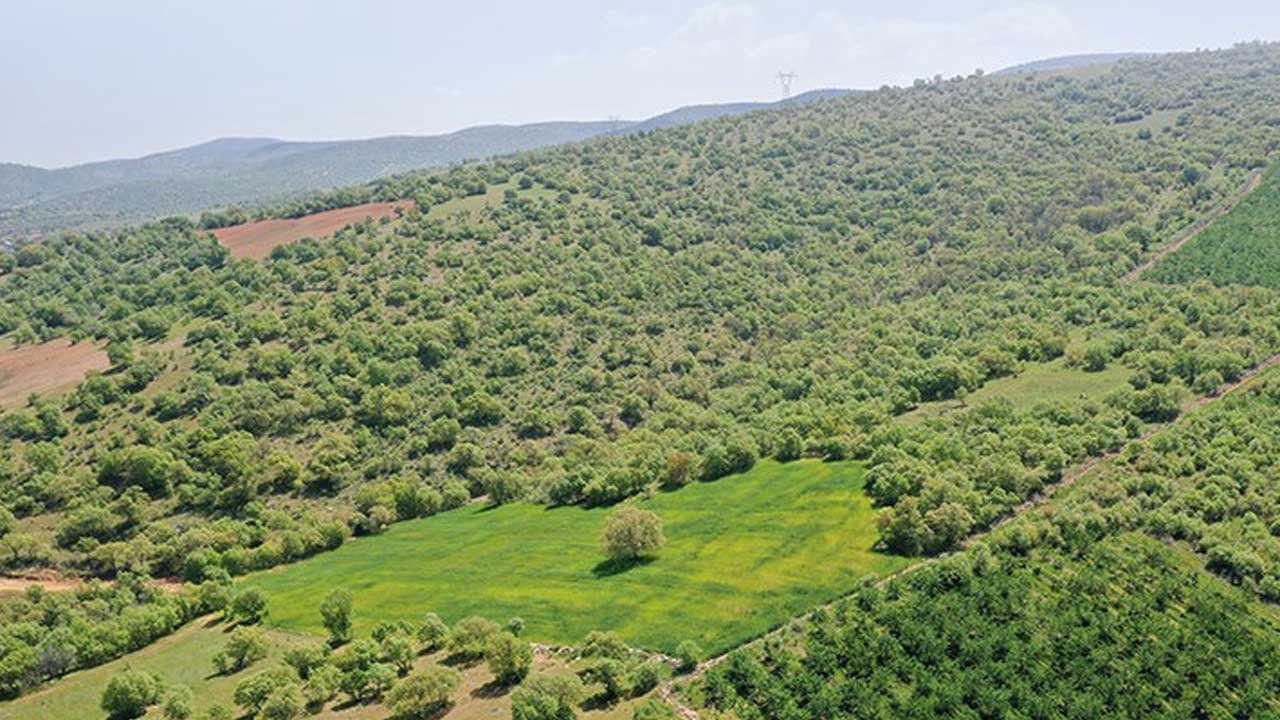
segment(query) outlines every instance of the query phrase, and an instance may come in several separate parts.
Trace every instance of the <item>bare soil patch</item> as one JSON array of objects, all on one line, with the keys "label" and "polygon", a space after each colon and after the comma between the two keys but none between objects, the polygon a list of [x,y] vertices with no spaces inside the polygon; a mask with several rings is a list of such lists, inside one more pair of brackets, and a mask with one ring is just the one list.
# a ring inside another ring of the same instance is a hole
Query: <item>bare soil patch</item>
[{"label": "bare soil patch", "polygon": [[110,365],[107,355],[100,344],[89,342],[72,343],[64,338],[37,345],[0,349],[0,407],[20,407],[31,394],[45,394],[70,388],[82,380],[90,371],[107,369]]},{"label": "bare soil patch", "polygon": [[320,238],[330,235],[343,228],[361,221],[367,217],[375,220],[394,215],[397,208],[407,208],[412,204],[410,200],[391,203],[372,203],[336,209],[294,219],[276,219],[260,221],[214,230],[213,233],[220,243],[227,247],[235,258],[263,259],[276,247],[295,242],[306,237]]}]

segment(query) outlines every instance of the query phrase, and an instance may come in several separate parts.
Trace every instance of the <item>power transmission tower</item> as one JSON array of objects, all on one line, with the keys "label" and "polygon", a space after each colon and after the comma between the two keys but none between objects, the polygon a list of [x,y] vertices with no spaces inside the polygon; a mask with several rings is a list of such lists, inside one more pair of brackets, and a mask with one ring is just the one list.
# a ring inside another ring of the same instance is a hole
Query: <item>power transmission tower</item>
[{"label": "power transmission tower", "polygon": [[791,98],[791,89],[792,81],[798,77],[796,73],[792,71],[793,72],[780,72],[777,74],[777,78],[782,88],[784,100]]}]

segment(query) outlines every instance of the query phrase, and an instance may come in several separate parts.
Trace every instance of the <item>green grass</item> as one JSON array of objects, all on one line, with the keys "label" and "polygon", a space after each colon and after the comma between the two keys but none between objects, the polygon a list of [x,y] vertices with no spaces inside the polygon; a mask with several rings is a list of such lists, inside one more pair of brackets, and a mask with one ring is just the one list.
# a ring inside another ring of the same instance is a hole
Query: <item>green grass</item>
[{"label": "green grass", "polygon": [[1113,361],[1106,369],[1096,372],[1087,372],[1081,369],[1068,367],[1063,358],[1051,362],[1028,365],[1019,374],[990,381],[963,399],[925,403],[901,417],[907,421],[916,421],[945,414],[953,410],[995,399],[1006,399],[1018,408],[1028,408],[1039,402],[1071,402],[1083,400],[1100,401],[1109,393],[1126,386],[1133,371]]},{"label": "green grass", "polygon": [[102,718],[107,715],[99,709],[101,694],[110,678],[128,669],[155,673],[168,685],[186,685],[196,691],[195,706],[197,716],[213,704],[232,706],[231,697],[236,683],[246,675],[276,662],[290,644],[298,642],[297,637],[282,633],[273,633],[269,657],[251,670],[229,676],[212,675],[214,655],[225,643],[224,627],[209,625],[207,620],[200,620],[141,650],[100,666],[71,674],[14,701],[0,705],[0,720],[35,718]]},{"label": "green grass", "polygon": [[335,551],[293,565],[248,577],[243,584],[263,589],[269,597],[272,623],[282,628],[322,633],[318,608],[328,590],[344,586],[354,594],[356,633],[367,632],[377,621],[401,618],[416,620],[432,610],[451,623],[472,614],[501,620],[518,615],[526,620],[531,640],[575,644],[593,629],[615,630],[631,644],[670,651],[683,639],[694,639],[708,650],[723,650],[853,588],[862,575],[895,571],[909,561],[875,552],[875,513],[862,490],[864,471],[858,463],[761,462],[750,472],[711,483],[699,483],[639,502],[663,517],[668,542],[656,560],[616,573],[603,568],[597,540],[610,509],[552,508],[521,504],[493,508],[472,506],[426,519],[396,524],[380,536],[355,540]]},{"label": "green grass", "polygon": [[[282,666],[284,649],[301,642],[315,643],[313,638],[276,631],[269,632],[270,648],[268,657],[237,673],[225,676],[211,675],[212,657],[225,643],[225,627],[201,619],[150,646],[102,666],[71,674],[14,701],[0,703],[0,720],[106,720],[106,713],[99,708],[101,695],[110,678],[128,669],[156,673],[167,687],[185,685],[193,690],[195,717],[200,719],[211,705],[218,704],[234,710],[233,694],[235,685],[243,679],[269,667]],[[483,663],[471,667],[462,667],[463,683],[453,697],[454,704],[443,717],[447,720],[476,720],[510,717],[510,693],[492,691],[488,684],[493,678]],[[304,717],[314,720],[386,720],[390,710],[381,703],[350,705],[340,695],[337,700]],[[581,713],[583,720],[627,720],[638,701],[627,701],[614,706]],[[542,673],[561,674],[573,671],[558,660],[539,658],[535,663],[535,670]],[[146,720],[160,720],[163,716],[160,707],[152,707],[146,716]],[[438,662],[439,656],[424,656],[418,660],[418,668]]]},{"label": "green grass", "polygon": [[1152,280],[1171,283],[1182,283],[1205,279],[1220,285],[1236,284],[1280,288],[1280,165],[1268,171],[1259,187],[1242,200],[1229,212],[1174,253],[1158,262],[1145,277]]}]

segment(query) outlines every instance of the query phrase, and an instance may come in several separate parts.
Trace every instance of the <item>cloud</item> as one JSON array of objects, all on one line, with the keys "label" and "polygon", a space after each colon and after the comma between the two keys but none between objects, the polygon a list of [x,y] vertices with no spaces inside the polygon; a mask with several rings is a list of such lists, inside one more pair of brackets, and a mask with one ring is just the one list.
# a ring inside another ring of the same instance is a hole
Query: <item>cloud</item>
[{"label": "cloud", "polygon": [[1070,18],[1057,6],[1044,2],[1025,2],[954,19],[924,20],[902,17],[857,18],[845,9],[819,9],[802,16],[750,2],[716,0],[693,9],[665,36],[622,53],[623,68],[637,77],[678,89],[691,77],[721,77],[727,95],[754,88],[756,96],[773,90],[772,77],[777,71],[795,69],[804,88],[823,85],[876,86],[886,83],[906,84],[916,77],[966,72],[984,63],[991,67],[1073,50],[1080,36]]}]

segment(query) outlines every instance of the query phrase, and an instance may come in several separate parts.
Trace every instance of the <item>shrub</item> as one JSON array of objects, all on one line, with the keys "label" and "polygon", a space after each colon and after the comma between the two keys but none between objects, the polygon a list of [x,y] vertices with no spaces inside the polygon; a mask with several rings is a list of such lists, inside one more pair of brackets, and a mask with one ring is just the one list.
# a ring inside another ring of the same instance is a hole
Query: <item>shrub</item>
[{"label": "shrub", "polygon": [[190,688],[186,686],[176,686],[168,691],[163,707],[163,713],[166,720],[189,720],[193,713],[192,706],[193,694]]},{"label": "shrub", "polygon": [[331,644],[339,645],[350,640],[351,636],[351,620],[352,598],[350,593],[343,589],[338,589],[329,593],[322,604],[320,610],[324,627],[329,631]]},{"label": "shrub", "polygon": [[232,600],[227,610],[229,618],[241,624],[250,625],[262,622],[267,617],[267,601],[264,595],[259,590],[251,588],[238,593]]},{"label": "shrub", "polygon": [[675,656],[680,662],[679,668],[683,672],[691,672],[704,659],[705,655],[703,649],[695,642],[691,640],[683,640],[677,647],[675,651]]},{"label": "shrub", "polygon": [[237,627],[231,633],[226,644],[213,658],[215,668],[219,674],[227,674],[237,672],[266,657],[268,650],[268,643],[262,630],[251,627]]},{"label": "shrub", "polygon": [[581,681],[575,676],[552,676],[539,674],[529,676],[512,694],[512,720],[572,720],[576,717],[575,706],[583,699],[584,691]]},{"label": "shrub", "polygon": [[620,660],[627,658],[630,653],[630,648],[615,633],[603,631],[592,631],[586,636],[580,653],[583,658],[608,658]]},{"label": "shrub", "polygon": [[500,632],[499,626],[492,621],[482,617],[472,616],[459,621],[450,633],[448,644],[450,651],[454,654],[467,659],[475,659],[483,657],[487,648],[489,640]]},{"label": "shrub", "polygon": [[159,678],[150,673],[135,671],[126,671],[111,678],[103,692],[100,706],[114,720],[127,720],[140,717],[146,713],[148,707],[155,704],[160,700],[161,684]]},{"label": "shrub", "polygon": [[423,652],[433,652],[442,648],[449,638],[450,632],[446,623],[435,613],[427,613],[422,624],[418,629],[417,636]]},{"label": "shrub", "polygon": [[490,670],[499,684],[510,685],[518,683],[526,677],[532,665],[533,655],[530,645],[508,632],[501,632],[490,639],[485,651],[485,658]]},{"label": "shrub", "polygon": [[408,719],[429,718],[451,704],[451,699],[461,680],[460,674],[455,670],[445,666],[436,665],[425,669],[411,673],[392,688],[387,697],[387,703],[392,709],[394,717]]},{"label": "shrub", "polygon": [[606,522],[602,537],[602,552],[612,560],[632,560],[654,554],[665,543],[661,518],[653,512],[628,506],[615,511]]},{"label": "shrub", "polygon": [[290,685],[296,685],[296,677],[290,668],[276,667],[256,673],[240,681],[235,687],[233,693],[233,701],[251,715],[257,715],[278,691]]}]

